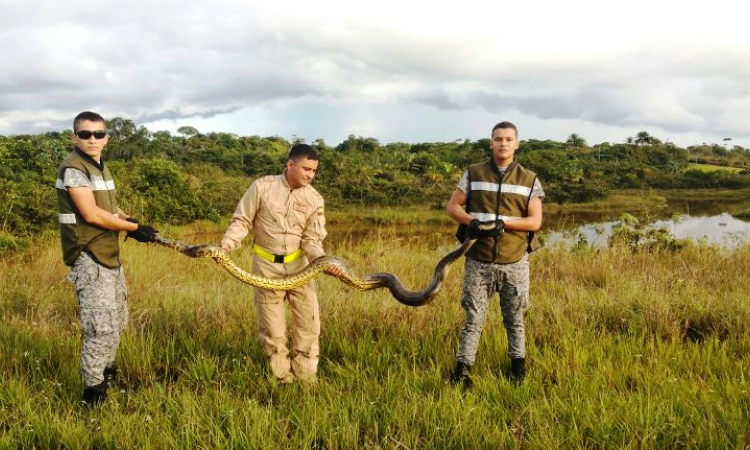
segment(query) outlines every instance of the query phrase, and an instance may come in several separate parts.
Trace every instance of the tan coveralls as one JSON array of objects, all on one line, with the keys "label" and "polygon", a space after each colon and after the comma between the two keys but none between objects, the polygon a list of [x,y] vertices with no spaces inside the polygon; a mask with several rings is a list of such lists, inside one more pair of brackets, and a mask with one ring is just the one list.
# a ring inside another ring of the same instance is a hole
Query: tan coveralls
[{"label": "tan coveralls", "polygon": [[[269,252],[278,255],[288,255],[301,248],[304,255],[289,263],[277,263],[269,261],[253,253],[253,273],[266,277],[277,278],[285,277],[300,271],[311,261],[325,254],[322,243],[326,236],[323,197],[310,185],[292,190],[283,174],[266,176],[255,181],[240,200],[230,224],[222,240],[222,246],[231,250],[237,250],[250,230],[254,230],[255,242]],[[281,380],[289,380],[293,374],[300,379],[315,379],[319,357],[320,316],[314,280],[307,285],[287,291],[272,291],[255,288],[255,298],[260,338],[266,354],[270,359],[270,366],[275,377]],[[289,302],[293,320],[293,339],[295,358],[290,360],[287,346],[285,300]]]}]

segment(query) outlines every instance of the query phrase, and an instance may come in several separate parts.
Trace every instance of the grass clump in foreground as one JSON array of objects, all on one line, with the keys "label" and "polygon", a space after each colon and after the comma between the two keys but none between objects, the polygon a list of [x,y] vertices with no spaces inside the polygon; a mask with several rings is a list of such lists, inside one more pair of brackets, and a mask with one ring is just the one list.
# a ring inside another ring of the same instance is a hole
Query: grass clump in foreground
[{"label": "grass clump in foreground", "polygon": [[[409,308],[396,303],[385,290],[356,293],[330,277],[318,278],[323,327],[320,379],[316,386],[278,385],[270,380],[257,339],[251,288],[233,279],[210,260],[193,260],[162,247],[125,242],[124,257],[130,288],[130,323],[118,355],[123,387],[101,408],[89,410],[80,406],[79,337],[74,290],[66,281],[57,241],[49,240],[0,261],[0,378],[0,448],[331,448],[746,448],[750,443],[750,397],[747,390],[750,353],[750,272],[750,246],[728,253],[712,247],[690,245],[678,251],[634,251],[624,245],[599,252],[586,247],[544,249],[532,258],[531,308],[527,316],[529,377],[519,388],[507,381],[506,339],[497,305],[492,308],[474,371],[475,387],[467,392],[446,385],[464,315],[458,303],[462,272],[461,262],[453,266],[439,298],[425,308]],[[329,253],[341,256],[359,273],[390,271],[412,288],[424,287],[437,260],[454,247],[452,235],[404,237],[404,229],[378,228],[364,238],[332,233]],[[190,241],[209,242],[220,237],[220,229],[164,229],[165,234]],[[250,268],[249,251],[235,256],[241,266]]]}]

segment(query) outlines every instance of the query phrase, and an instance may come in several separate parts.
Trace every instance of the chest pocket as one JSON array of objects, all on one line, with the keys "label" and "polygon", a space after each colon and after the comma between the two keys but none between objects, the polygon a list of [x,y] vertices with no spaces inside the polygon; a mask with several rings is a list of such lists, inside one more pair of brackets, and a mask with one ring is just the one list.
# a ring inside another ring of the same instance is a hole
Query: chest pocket
[{"label": "chest pocket", "polygon": [[293,205],[293,209],[303,214],[303,215],[307,215],[307,213],[309,209],[309,207],[303,203],[295,201]]},{"label": "chest pocket", "polygon": [[268,190],[262,194],[260,201],[260,208],[259,213],[263,215],[263,220],[272,222],[280,225],[284,225],[286,221],[288,205],[284,199],[280,199],[272,195],[271,190]]},{"label": "chest pocket", "polygon": [[290,214],[289,218],[290,226],[296,231],[300,232],[304,229],[311,210],[310,206],[306,204],[301,202],[295,201],[290,209]]}]

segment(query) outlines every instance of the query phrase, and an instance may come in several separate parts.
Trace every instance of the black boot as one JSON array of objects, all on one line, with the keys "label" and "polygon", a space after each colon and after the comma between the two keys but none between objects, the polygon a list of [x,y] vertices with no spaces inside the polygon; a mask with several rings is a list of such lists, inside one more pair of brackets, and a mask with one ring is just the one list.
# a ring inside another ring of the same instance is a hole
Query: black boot
[{"label": "black boot", "polygon": [[450,380],[452,385],[457,385],[462,384],[464,388],[468,389],[472,387],[473,383],[470,374],[471,366],[462,362],[458,361],[456,364],[455,368]]},{"label": "black boot", "polygon": [[107,382],[106,380],[101,383],[93,386],[85,386],[83,393],[83,400],[87,406],[94,406],[102,403],[106,400],[107,396]]},{"label": "black boot", "polygon": [[525,358],[511,358],[511,373],[510,377],[511,381],[517,383],[521,383],[525,378],[526,373],[525,364]]},{"label": "black boot", "polygon": [[116,383],[118,372],[117,366],[112,366],[110,367],[106,367],[103,372],[104,380],[108,387],[116,387]]}]

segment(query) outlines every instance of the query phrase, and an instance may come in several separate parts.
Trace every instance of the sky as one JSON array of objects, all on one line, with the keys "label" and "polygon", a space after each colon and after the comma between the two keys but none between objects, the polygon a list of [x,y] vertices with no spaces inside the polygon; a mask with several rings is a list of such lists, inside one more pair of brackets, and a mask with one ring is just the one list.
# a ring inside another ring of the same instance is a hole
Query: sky
[{"label": "sky", "polygon": [[517,124],[521,139],[565,140],[574,132],[591,144],[623,142],[641,131],[683,147],[705,143],[750,148],[750,35],[747,31],[747,9],[737,0],[533,1],[482,1],[438,2],[381,0],[377,2],[327,1],[180,0],[111,2],[99,1],[0,1],[0,134],[7,135],[68,130],[76,113],[92,109],[107,118],[122,117],[155,131],[191,126],[203,133],[218,132],[324,141],[335,146],[351,134],[391,142],[446,142],[489,137],[492,126],[503,119]]}]

